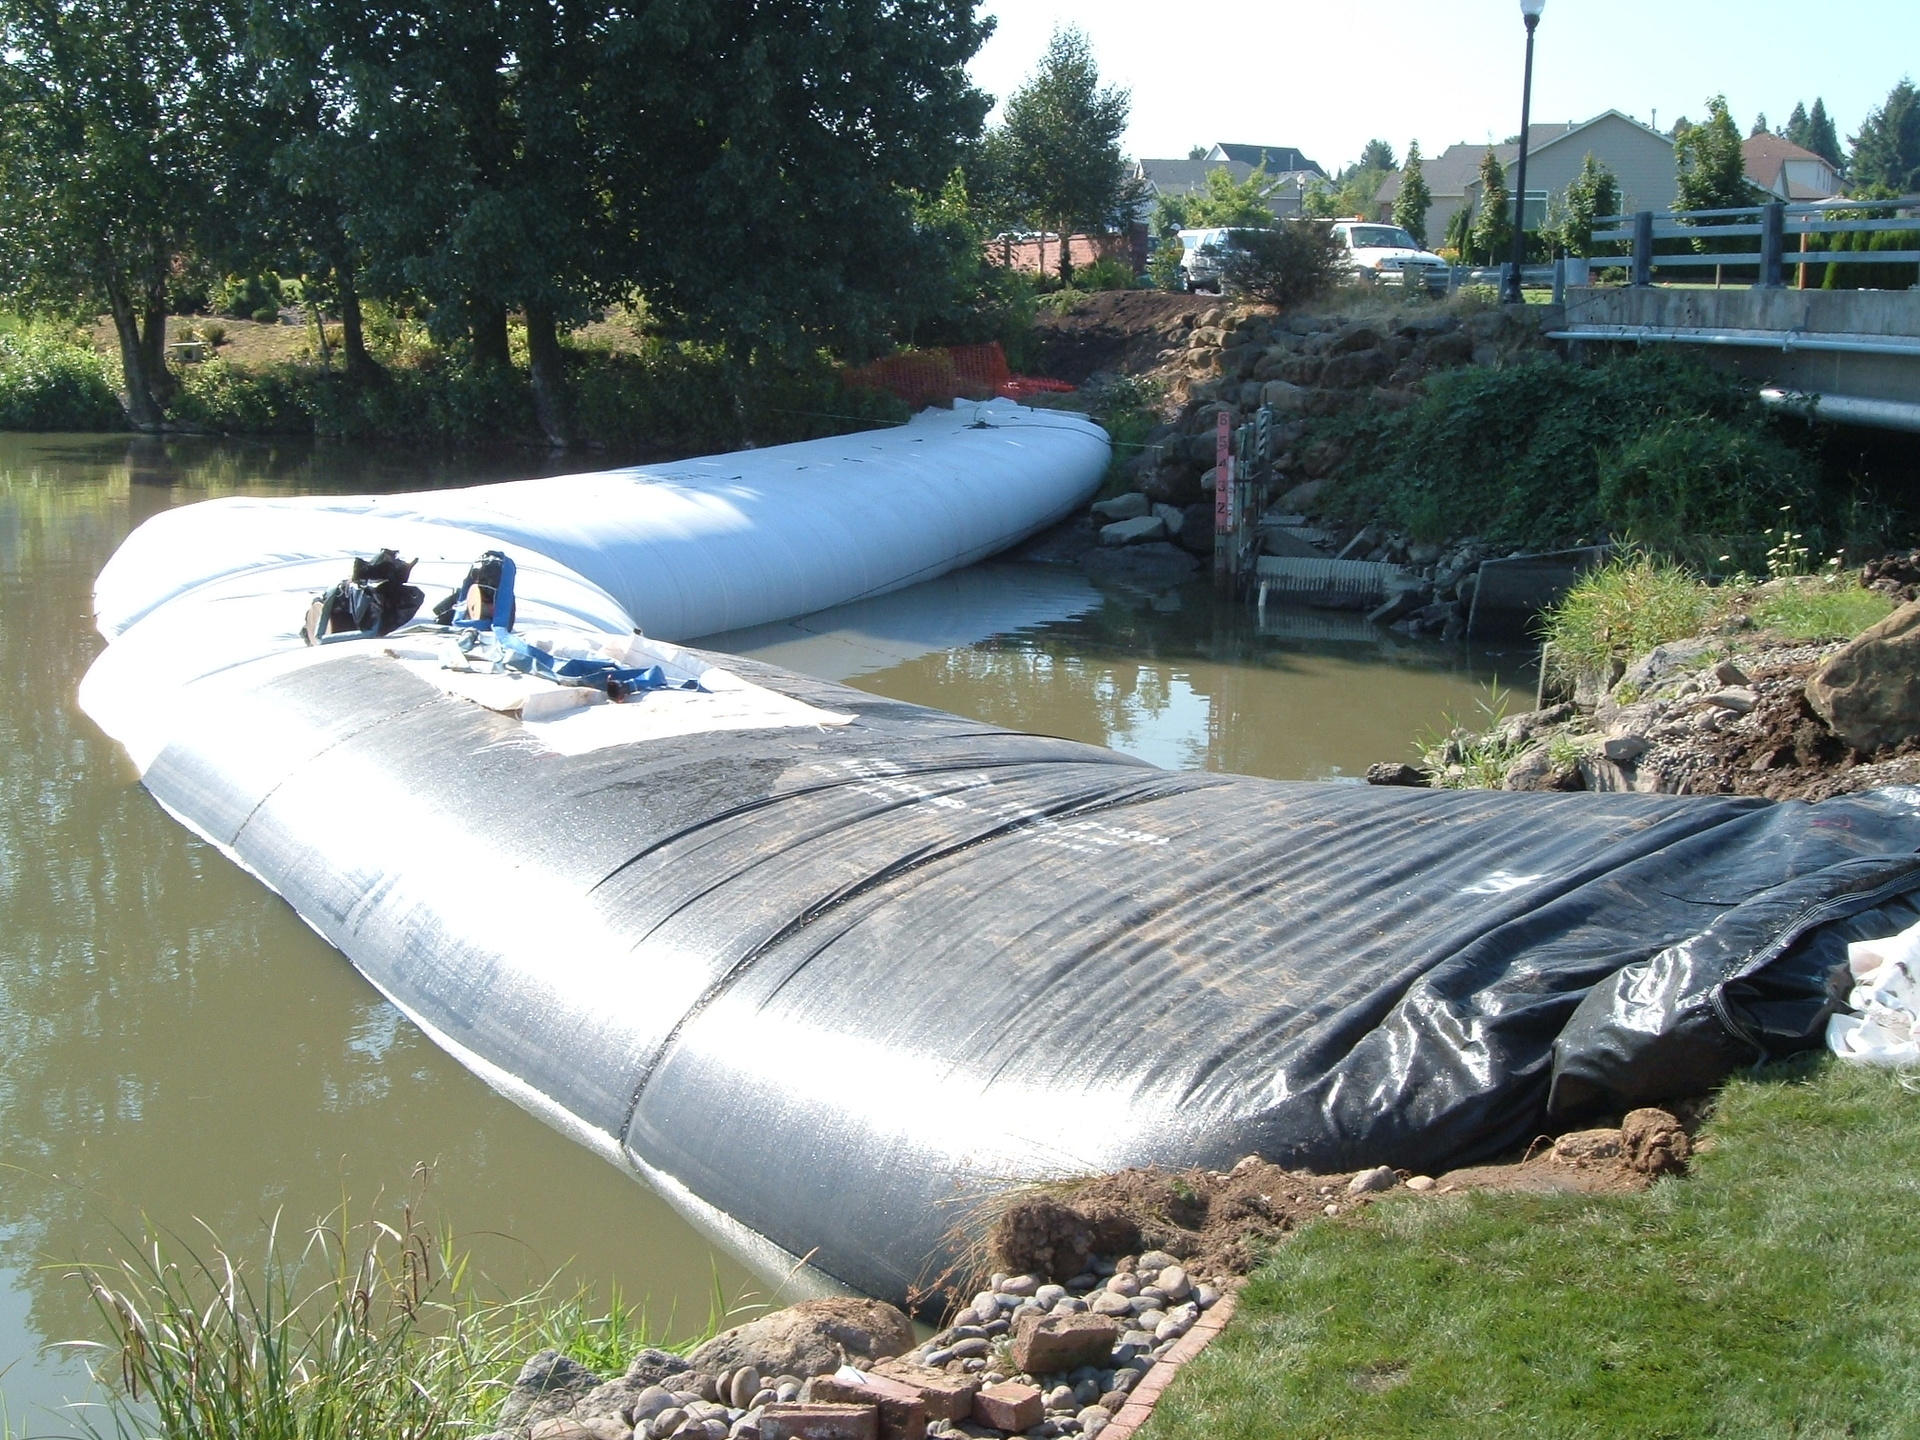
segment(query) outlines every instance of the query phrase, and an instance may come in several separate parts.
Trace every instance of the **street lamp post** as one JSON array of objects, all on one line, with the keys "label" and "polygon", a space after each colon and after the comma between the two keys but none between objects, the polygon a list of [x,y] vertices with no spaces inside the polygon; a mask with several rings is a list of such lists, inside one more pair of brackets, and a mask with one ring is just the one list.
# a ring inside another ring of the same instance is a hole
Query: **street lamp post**
[{"label": "street lamp post", "polygon": [[1519,0],[1527,35],[1523,87],[1523,100],[1514,201],[1513,237],[1510,268],[1505,281],[1503,299],[1508,303],[1522,303],[1521,274],[1525,251],[1525,232],[1524,228],[1531,88],[1535,32],[1546,0]]}]

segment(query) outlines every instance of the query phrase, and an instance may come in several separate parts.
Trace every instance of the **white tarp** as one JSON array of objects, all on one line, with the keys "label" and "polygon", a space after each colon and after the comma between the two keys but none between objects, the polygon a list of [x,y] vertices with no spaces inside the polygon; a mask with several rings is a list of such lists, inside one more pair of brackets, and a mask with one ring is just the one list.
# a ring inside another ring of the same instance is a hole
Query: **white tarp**
[{"label": "white tarp", "polygon": [[1920,1066],[1920,925],[1887,938],[1849,944],[1849,970],[1855,983],[1847,1001],[1853,1014],[1836,1014],[1828,1021],[1827,1046],[1842,1058],[1858,1062],[1899,1067]]}]

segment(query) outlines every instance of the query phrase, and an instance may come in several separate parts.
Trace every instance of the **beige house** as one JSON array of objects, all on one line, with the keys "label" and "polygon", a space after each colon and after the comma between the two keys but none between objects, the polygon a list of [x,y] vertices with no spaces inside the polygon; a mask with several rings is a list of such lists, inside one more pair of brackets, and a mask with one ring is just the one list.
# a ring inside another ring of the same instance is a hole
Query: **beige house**
[{"label": "beige house", "polygon": [[[1541,227],[1551,206],[1580,172],[1588,153],[1612,171],[1620,186],[1624,211],[1671,209],[1677,196],[1674,142],[1659,131],[1614,109],[1581,123],[1536,123],[1530,127],[1525,221],[1529,231]],[[1432,196],[1425,231],[1430,244],[1440,244],[1457,212],[1480,204],[1479,168],[1487,145],[1462,143],[1423,163],[1422,172]],[[1375,208],[1378,219],[1388,221],[1403,178],[1397,172],[1386,179],[1376,196]],[[1519,148],[1515,143],[1492,146],[1512,187]]]},{"label": "beige house", "polygon": [[1823,200],[1841,194],[1842,182],[1834,166],[1824,158],[1777,135],[1765,133],[1748,138],[1742,146],[1745,175],[1751,183],[1774,198],[1794,202]]}]

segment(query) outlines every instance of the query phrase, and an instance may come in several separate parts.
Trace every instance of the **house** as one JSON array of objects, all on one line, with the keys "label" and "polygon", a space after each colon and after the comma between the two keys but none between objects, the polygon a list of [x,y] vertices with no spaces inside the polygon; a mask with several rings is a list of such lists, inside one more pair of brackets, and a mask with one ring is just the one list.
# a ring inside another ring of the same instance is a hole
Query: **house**
[{"label": "house", "polygon": [[[1523,213],[1528,230],[1540,229],[1554,204],[1581,170],[1588,153],[1613,172],[1621,188],[1623,211],[1671,209],[1678,195],[1673,140],[1653,128],[1618,111],[1611,109],[1582,123],[1534,123],[1529,130],[1527,202]],[[1464,142],[1423,163],[1422,174],[1433,197],[1425,225],[1429,243],[1439,244],[1456,214],[1464,208],[1478,207],[1480,195],[1479,168],[1488,146]],[[1375,198],[1376,218],[1389,222],[1402,177],[1397,173],[1387,176]],[[1519,152],[1517,143],[1492,146],[1511,187]]]},{"label": "house", "polygon": [[[1133,163],[1133,177],[1141,183],[1141,219],[1150,221],[1155,201],[1162,196],[1184,196],[1205,191],[1208,172],[1223,169],[1238,183],[1243,183],[1259,168],[1253,162],[1230,160],[1142,159]],[[1277,218],[1301,214],[1304,194],[1309,184],[1324,179],[1322,171],[1310,166],[1282,171],[1267,167],[1267,178],[1276,184],[1269,197],[1269,204]],[[1297,156],[1298,151],[1286,151],[1287,156]]]},{"label": "house", "polygon": [[1304,171],[1310,171],[1322,179],[1329,178],[1324,170],[1293,147],[1222,143],[1213,146],[1204,157],[1209,164],[1243,164],[1251,168],[1264,165],[1269,174]]},{"label": "house", "polygon": [[1746,177],[1752,184],[1775,198],[1785,201],[1811,201],[1828,199],[1841,193],[1842,184],[1835,167],[1824,158],[1777,135],[1762,133],[1745,140],[1742,149]]}]

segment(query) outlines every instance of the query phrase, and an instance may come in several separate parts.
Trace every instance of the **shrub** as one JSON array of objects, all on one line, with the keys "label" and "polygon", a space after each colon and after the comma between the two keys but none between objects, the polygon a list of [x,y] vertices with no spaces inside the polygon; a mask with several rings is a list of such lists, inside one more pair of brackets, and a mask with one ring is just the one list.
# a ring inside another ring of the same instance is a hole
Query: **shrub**
[{"label": "shrub", "polygon": [[0,334],[0,430],[99,431],[125,429],[127,421],[119,401],[111,362],[90,346],[35,325]]},{"label": "shrub", "polygon": [[[1629,528],[1612,503],[1634,505],[1632,533],[1680,542],[1688,525],[1717,537],[1751,534],[1783,505],[1806,498],[1812,485],[1808,469],[1780,438],[1756,397],[1739,379],[1662,351],[1618,357],[1588,370],[1543,357],[1494,368],[1463,368],[1434,376],[1419,404],[1398,413],[1370,409],[1317,427],[1347,455],[1332,504],[1357,518],[1525,545],[1544,546]],[[1716,463],[1710,442],[1690,443],[1684,428],[1699,427],[1719,444],[1737,442],[1735,459]],[[1602,463],[1610,486],[1602,496]]]},{"label": "shrub", "polygon": [[1704,564],[1720,549],[1754,537],[1777,518],[1782,508],[1809,505],[1813,495],[1812,477],[1806,462],[1763,429],[1710,417],[1664,418],[1599,461],[1597,504],[1612,527],[1663,553],[1688,556]]},{"label": "shrub", "polygon": [[1345,247],[1329,227],[1311,220],[1286,220],[1269,229],[1231,231],[1234,250],[1224,267],[1224,279],[1231,288],[1251,297],[1283,308],[1303,303],[1327,292],[1343,277],[1347,266]]},{"label": "shrub", "polygon": [[1135,287],[1136,279],[1130,266],[1115,258],[1103,256],[1090,264],[1075,269],[1075,286],[1084,291],[1128,290]]}]

